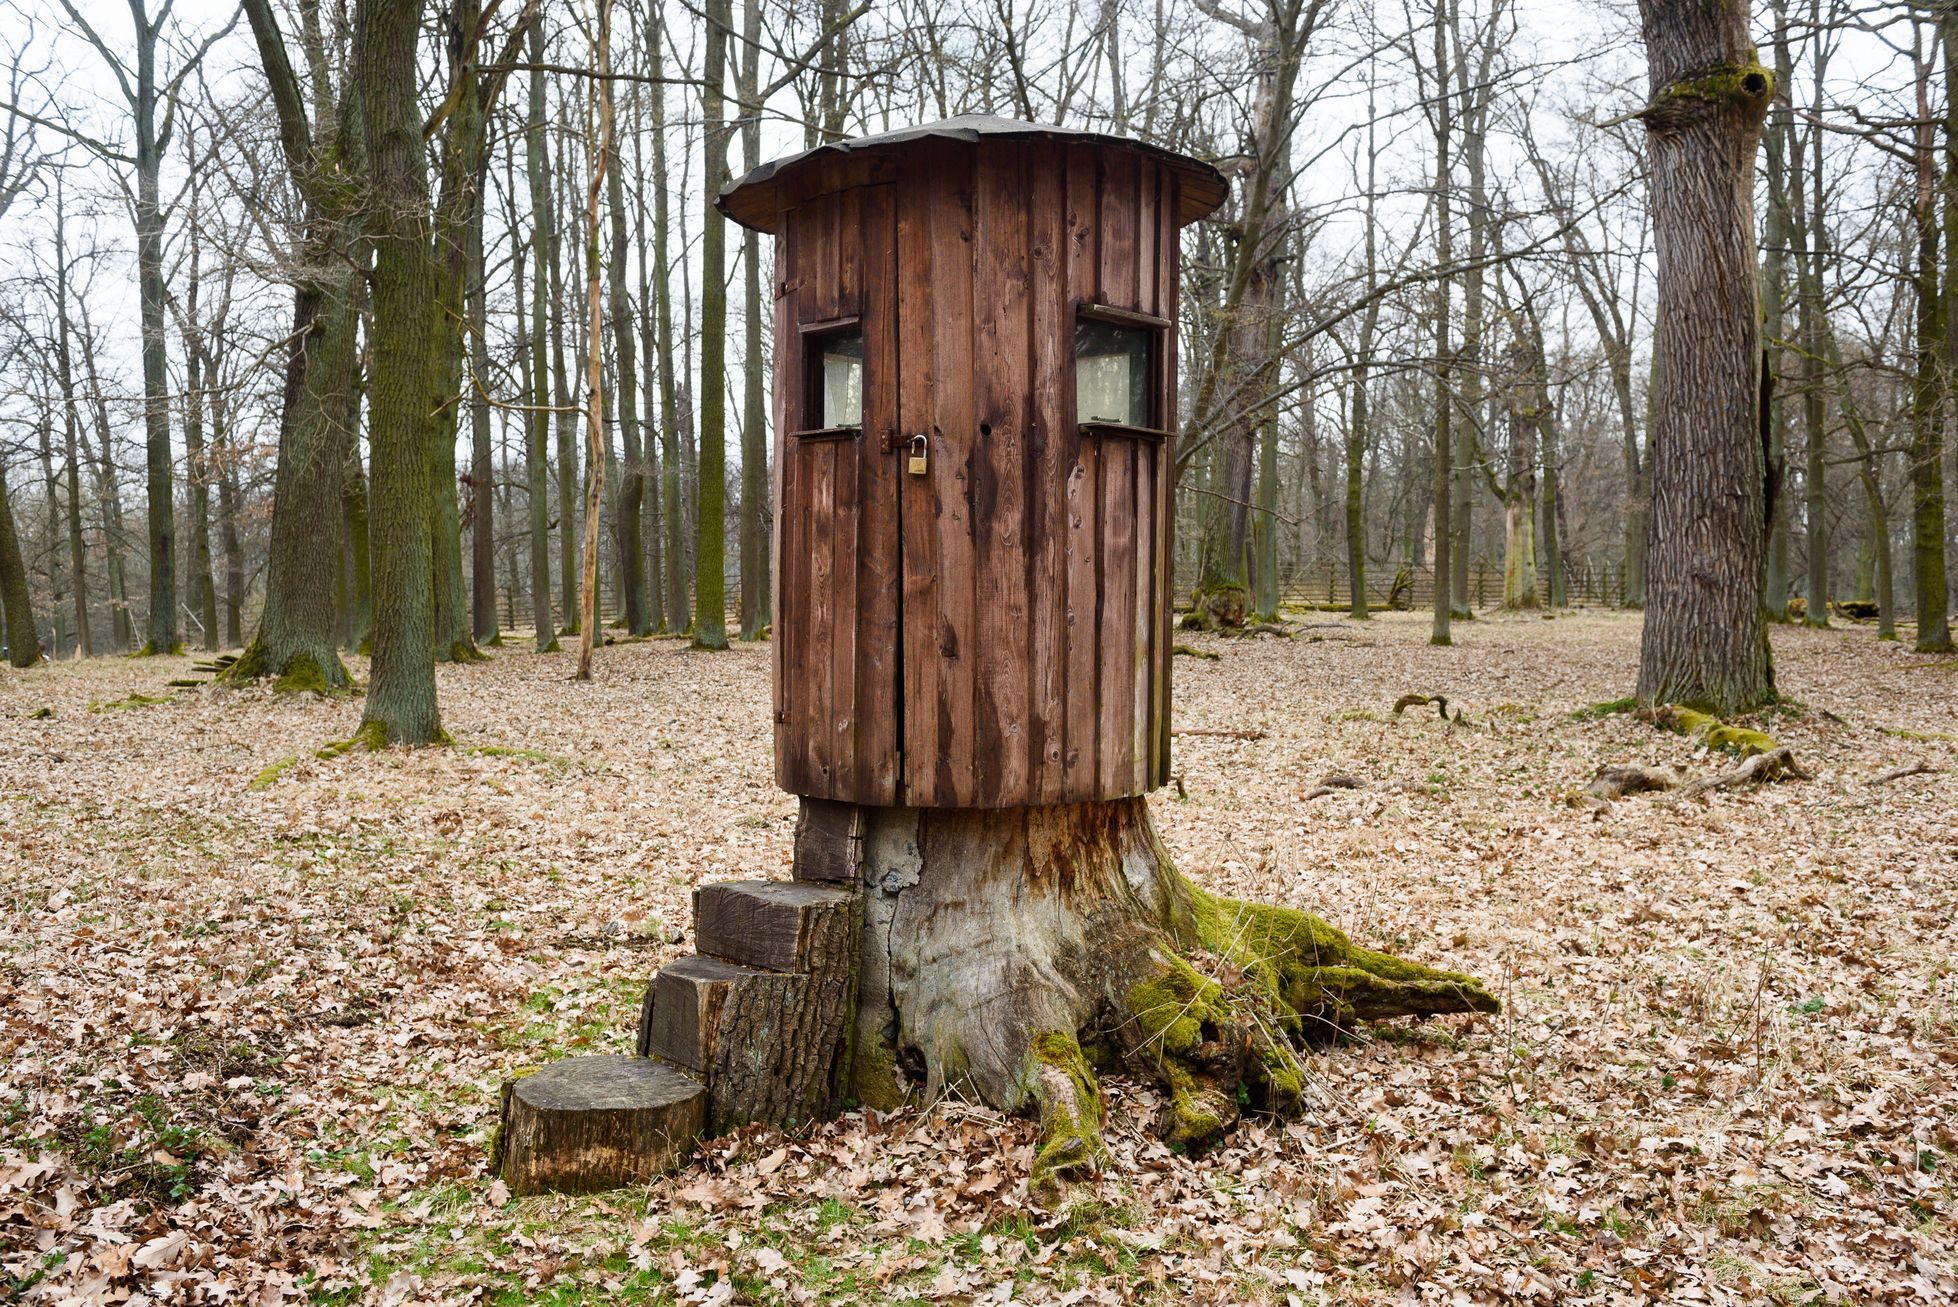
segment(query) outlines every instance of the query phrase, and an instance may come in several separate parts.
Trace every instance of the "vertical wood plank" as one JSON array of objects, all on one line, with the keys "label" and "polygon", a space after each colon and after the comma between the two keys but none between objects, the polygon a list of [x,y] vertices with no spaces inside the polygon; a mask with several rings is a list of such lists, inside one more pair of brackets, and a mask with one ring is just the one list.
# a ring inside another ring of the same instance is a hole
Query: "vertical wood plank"
[{"label": "vertical wood plank", "polygon": [[[899,803],[927,804],[933,801],[933,780],[938,744],[938,540],[935,508],[927,482],[904,473],[898,464],[902,567],[901,702],[902,770]],[[932,330],[937,307],[933,291],[929,192],[922,166],[916,163],[905,173],[896,198],[898,303],[898,440],[929,427],[937,382]]]},{"label": "vertical wood plank", "polygon": [[1170,316],[1160,299],[1158,250],[1162,234],[1160,207],[1160,183],[1167,170],[1154,159],[1141,159],[1137,169],[1137,234],[1136,238],[1137,304],[1140,311],[1166,317]]},{"label": "vertical wood plank", "polygon": [[1135,692],[1134,674],[1136,565],[1135,480],[1136,441],[1120,438],[1101,439],[1100,533],[1098,561],[1100,596],[1100,701],[1097,714],[1099,735],[1097,798],[1113,798],[1126,794],[1133,766],[1131,717]]},{"label": "vertical wood plank", "polygon": [[1110,306],[1134,310],[1143,308],[1138,302],[1137,246],[1138,215],[1137,211],[1138,157],[1127,151],[1110,151],[1102,154],[1101,199],[1102,231],[1100,276],[1103,296]]},{"label": "vertical wood plank", "polygon": [[896,430],[899,366],[896,313],[896,234],[892,187],[867,187],[860,202],[861,258],[864,271],[863,313],[866,388],[863,435],[856,448],[859,516],[857,535],[857,626],[855,659],[856,765],[853,798],[862,804],[896,804],[899,739],[897,731],[899,592],[902,585],[897,501],[899,468],[895,455],[881,452],[881,437]]},{"label": "vertical wood plank", "polygon": [[1073,305],[1099,300],[1099,236],[1101,225],[1096,151],[1073,145],[1066,150],[1064,276],[1066,281],[1063,318],[1058,325],[1065,343],[1067,367],[1060,380],[1061,449],[1065,470],[1063,555],[1065,596],[1064,645],[1066,739],[1063,766],[1063,788],[1068,802],[1092,799],[1099,790],[1100,612],[1100,449],[1096,441],[1080,436],[1072,365]]},{"label": "vertical wood plank", "polygon": [[1029,521],[1028,578],[1031,606],[1029,655],[1031,686],[1029,746],[1033,769],[1033,790],[1040,803],[1063,802],[1066,771],[1067,525],[1069,471],[1067,428],[1072,406],[1061,391],[1073,376],[1065,370],[1071,358],[1072,316],[1067,293],[1066,254],[1065,151],[1051,144],[1033,146],[1030,158],[1029,248],[1030,276],[1031,414],[1027,439],[1032,449],[1032,481],[1027,496]]},{"label": "vertical wood plank", "polygon": [[1023,169],[1025,146],[1018,142],[983,142],[979,147],[974,209],[974,378],[973,517],[977,590],[971,663],[975,673],[975,772],[977,801],[984,805],[1024,803],[1030,798],[1030,601],[1027,588],[1029,461],[1029,289],[1027,192]]},{"label": "vertical wood plank", "polygon": [[835,484],[838,441],[805,442],[801,455],[807,479],[806,511],[815,528],[807,541],[809,603],[805,618],[809,634],[804,646],[807,655],[798,661],[810,710],[801,740],[807,756],[806,773],[815,787],[804,792],[822,798],[835,797],[832,757],[835,740],[834,690],[831,658],[839,616],[832,606],[837,529]]},{"label": "vertical wood plank", "polygon": [[1134,445],[1135,488],[1134,497],[1135,532],[1131,558],[1134,578],[1131,625],[1133,641],[1129,654],[1127,678],[1132,689],[1127,727],[1128,763],[1121,780],[1125,793],[1140,793],[1150,788],[1154,745],[1152,678],[1155,645],[1156,576],[1156,467],[1161,445],[1154,440],[1129,442]]},{"label": "vertical wood plank", "polygon": [[973,356],[973,203],[975,150],[965,147],[938,163],[928,199],[934,299],[930,323],[933,366],[927,518],[935,521],[938,539],[938,625],[934,655],[939,661],[934,748],[930,756],[933,800],[943,806],[975,806],[978,799],[975,723],[976,565],[974,508],[976,419]]},{"label": "vertical wood plank", "polygon": [[[1176,446],[1174,437],[1161,451],[1158,484],[1158,554],[1155,567],[1160,589],[1157,606],[1156,668],[1151,687],[1154,701],[1154,770],[1147,780],[1151,787],[1167,784],[1171,774],[1173,652],[1171,634],[1171,597],[1175,592],[1174,524],[1175,520]],[[1160,197],[1158,254],[1161,315],[1180,325],[1180,182],[1166,171]],[[1165,335],[1160,385],[1165,429],[1181,435],[1178,387],[1178,331],[1174,325]]]},{"label": "vertical wood plank", "polygon": [[788,674],[791,647],[798,634],[800,597],[791,579],[783,575],[783,557],[794,557],[803,523],[788,512],[793,490],[791,431],[801,390],[801,352],[781,345],[795,340],[798,295],[795,285],[799,232],[791,220],[776,241],[775,294],[776,316],[776,355],[773,491],[777,516],[770,540],[776,626],[771,652],[775,776],[778,787],[795,792],[792,760],[794,685]]},{"label": "vertical wood plank", "polygon": [[864,270],[862,255],[861,201],[864,191],[860,188],[851,188],[832,196],[836,209],[835,244],[837,265],[836,278],[837,292],[832,316],[843,316],[861,313],[863,304]]}]

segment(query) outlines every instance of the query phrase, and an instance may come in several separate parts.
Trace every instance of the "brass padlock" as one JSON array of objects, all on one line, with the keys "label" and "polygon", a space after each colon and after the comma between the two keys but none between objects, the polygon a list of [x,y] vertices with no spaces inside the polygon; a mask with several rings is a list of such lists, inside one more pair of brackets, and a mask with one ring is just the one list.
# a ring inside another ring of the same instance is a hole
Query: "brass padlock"
[{"label": "brass padlock", "polygon": [[923,433],[918,433],[909,439],[910,452],[907,459],[907,470],[909,474],[921,476],[927,474],[927,436]]}]

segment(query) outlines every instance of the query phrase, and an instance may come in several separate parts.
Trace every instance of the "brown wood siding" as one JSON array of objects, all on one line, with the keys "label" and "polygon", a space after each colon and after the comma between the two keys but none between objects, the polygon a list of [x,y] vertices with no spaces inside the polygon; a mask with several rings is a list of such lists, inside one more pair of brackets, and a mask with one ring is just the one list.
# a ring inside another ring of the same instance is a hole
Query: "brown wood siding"
[{"label": "brown wood siding", "polygon": [[792,433],[818,426],[817,415],[805,411],[809,382],[802,325],[857,316],[865,339],[865,375],[890,375],[895,370],[895,233],[888,185],[814,196],[798,206],[778,244],[778,324],[776,342],[777,619],[774,638],[777,782],[791,793],[890,804],[897,798],[897,504],[893,471],[879,451],[879,436],[895,423],[895,395],[866,386],[861,436],[805,441]]},{"label": "brown wood siding", "polygon": [[[1073,339],[1077,307],[1092,303],[1173,320],[1176,311],[1177,183],[1165,165],[1139,154],[1049,141],[992,140],[909,152],[887,185],[806,194],[782,215],[777,343],[777,781],[791,792],[864,803],[967,807],[1086,801],[1143,793],[1167,779],[1171,446],[1160,439],[1080,432],[1074,410]],[[800,442],[784,433],[819,424],[804,413],[802,325],[860,314],[866,341],[864,437]],[[1174,425],[1174,332],[1165,333],[1155,385],[1158,426]],[[928,436],[928,475],[906,474],[906,439]]]}]

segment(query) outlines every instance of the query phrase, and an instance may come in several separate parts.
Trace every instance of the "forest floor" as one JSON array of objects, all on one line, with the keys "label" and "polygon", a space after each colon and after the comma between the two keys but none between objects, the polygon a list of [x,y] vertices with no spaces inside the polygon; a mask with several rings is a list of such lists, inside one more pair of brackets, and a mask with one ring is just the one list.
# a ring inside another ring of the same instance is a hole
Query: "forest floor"
[{"label": "forest floor", "polygon": [[[1263,730],[1263,739],[1184,736],[1155,814],[1171,852],[1200,884],[1315,909],[1365,944],[1481,975],[1506,1002],[1501,1017],[1381,1026],[1311,1057],[1307,1112],[1297,1121],[1247,1123],[1205,1156],[1172,1154],[1149,1130],[1158,1099],[1139,1084],[1109,1083],[1112,1168],[1049,1212],[1026,1198],[1030,1126],[958,1103],[881,1120],[854,1114],[796,1137],[753,1129],[702,1147],[692,1166],[639,1192],[514,1200],[484,1171],[499,1082],[514,1070],[578,1051],[628,1051],[648,974],[684,948],[690,888],[707,879],[787,874],[794,801],[771,787],[768,650],[701,655],[672,640],[606,648],[589,686],[569,681],[573,658],[513,650],[439,674],[451,748],[315,757],[357,724],[358,702],[166,685],[190,660],[103,660],[0,674],[0,1302],[1183,1302],[1361,1303],[1958,1302],[1958,665],[1877,644],[1869,627],[1774,633],[1784,708],[1763,720],[1817,777],[1679,802],[1641,794],[1597,816],[1564,803],[1606,761],[1670,762],[1699,775],[1726,764],[1627,716],[1572,716],[1633,686],[1636,616],[1484,617],[1437,651],[1417,614],[1359,623],[1312,613],[1290,639],[1193,639],[1216,659],[1176,659],[1176,725]],[[1446,694],[1465,722],[1391,706],[1408,691]],[[1361,777],[1367,788],[1307,797],[1328,771]],[[1943,770],[1870,785],[1875,774],[1915,761]]]}]

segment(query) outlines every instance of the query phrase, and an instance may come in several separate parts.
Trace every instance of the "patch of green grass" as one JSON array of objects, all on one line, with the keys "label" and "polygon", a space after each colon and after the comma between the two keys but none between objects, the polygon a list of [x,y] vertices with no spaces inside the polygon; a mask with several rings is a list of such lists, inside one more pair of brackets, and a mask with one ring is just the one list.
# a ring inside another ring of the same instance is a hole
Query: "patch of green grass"
[{"label": "patch of green grass", "polygon": [[1634,696],[1593,704],[1570,713],[1570,720],[1575,721],[1597,720],[1609,716],[1631,713],[1637,709],[1638,702]]},{"label": "patch of green grass", "polygon": [[94,1174],[113,1190],[131,1189],[167,1205],[182,1202],[196,1191],[195,1165],[211,1149],[201,1129],[173,1121],[164,1101],[152,1095],[142,1095],[124,1112],[107,1113],[91,1106],[84,1109],[68,1150],[78,1168]]}]

